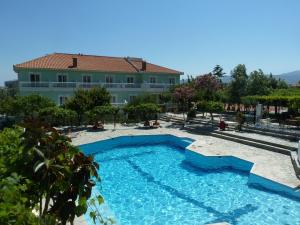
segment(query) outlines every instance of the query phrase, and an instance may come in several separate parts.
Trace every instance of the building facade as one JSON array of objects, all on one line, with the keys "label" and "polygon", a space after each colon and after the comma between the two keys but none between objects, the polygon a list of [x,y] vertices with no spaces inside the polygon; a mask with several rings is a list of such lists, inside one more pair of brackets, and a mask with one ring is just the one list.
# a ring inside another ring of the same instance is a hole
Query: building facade
[{"label": "building facade", "polygon": [[121,105],[132,100],[138,95],[145,93],[159,94],[167,90],[173,85],[179,84],[180,77],[183,73],[175,70],[149,63],[140,58],[124,57],[114,57],[98,56],[78,54],[71,54],[55,53],[28,61],[20,64],[14,65],[14,70],[18,76],[19,95],[27,95],[35,93],[48,97],[58,104],[63,104],[69,97],[73,95],[74,91],[79,88],[87,89],[98,86],[105,87],[111,94],[111,102],[117,105]]}]

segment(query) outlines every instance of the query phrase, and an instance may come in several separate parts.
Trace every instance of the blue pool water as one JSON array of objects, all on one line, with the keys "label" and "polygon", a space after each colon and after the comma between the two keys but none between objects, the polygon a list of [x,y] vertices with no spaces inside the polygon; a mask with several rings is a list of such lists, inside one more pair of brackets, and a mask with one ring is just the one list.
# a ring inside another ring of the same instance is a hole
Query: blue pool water
[{"label": "blue pool water", "polygon": [[174,145],[174,142],[164,143],[155,142],[155,144],[147,143],[143,145],[128,145],[130,141],[124,146],[114,145],[108,142],[104,145],[100,142],[95,144],[82,146],[83,152],[90,153],[92,148],[96,161],[100,163],[100,173],[102,180],[96,187],[103,195],[106,202],[115,215],[115,220],[120,224],[140,225],[147,224],[156,225],[173,224],[179,225],[202,224],[222,222],[227,222],[233,225],[238,224],[252,225],[256,224],[263,225],[289,224],[294,225],[300,224],[300,202],[272,193],[247,186],[248,174],[237,170],[214,170],[206,171],[196,168],[185,162],[184,148]]}]

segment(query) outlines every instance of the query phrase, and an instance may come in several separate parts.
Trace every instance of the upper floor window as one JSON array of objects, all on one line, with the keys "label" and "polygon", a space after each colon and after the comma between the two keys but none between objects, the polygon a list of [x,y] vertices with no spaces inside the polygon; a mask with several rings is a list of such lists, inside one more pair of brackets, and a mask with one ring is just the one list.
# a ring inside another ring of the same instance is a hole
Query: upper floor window
[{"label": "upper floor window", "polygon": [[82,78],[83,83],[91,83],[91,76],[89,75],[84,75]]},{"label": "upper floor window", "polygon": [[59,104],[61,105],[65,104],[66,100],[67,102],[67,97],[65,96],[60,96],[59,99]]},{"label": "upper floor window", "polygon": [[60,75],[62,74],[58,75],[58,82],[67,82],[67,75]]},{"label": "upper floor window", "polygon": [[150,77],[150,83],[156,83],[156,78],[154,77]]},{"label": "upper floor window", "polygon": [[127,77],[127,83],[134,83],[134,77]]},{"label": "upper floor window", "polygon": [[34,73],[30,74],[30,82],[40,82],[40,74],[32,74]]},{"label": "upper floor window", "polygon": [[106,76],[106,81],[105,79],[106,83],[113,83],[113,77],[111,76]]},{"label": "upper floor window", "polygon": [[175,78],[169,78],[169,84],[175,84]]}]

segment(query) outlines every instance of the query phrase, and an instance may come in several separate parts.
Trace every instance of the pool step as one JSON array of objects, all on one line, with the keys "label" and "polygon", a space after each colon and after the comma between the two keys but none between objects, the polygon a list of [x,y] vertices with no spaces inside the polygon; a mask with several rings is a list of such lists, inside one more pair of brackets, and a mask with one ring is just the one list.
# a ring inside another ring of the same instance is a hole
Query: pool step
[{"label": "pool step", "polygon": [[279,153],[287,155],[291,155],[290,154],[292,150],[288,148],[286,148],[290,146],[286,146],[272,143],[255,139],[245,138],[241,136],[228,134],[224,136],[224,133],[220,131],[216,131],[212,128],[207,128],[206,130],[202,128],[194,127],[190,126],[186,126],[185,129],[186,130],[191,132],[198,133],[203,135],[207,135],[222,139],[239,143],[246,145],[251,146],[262,149]]},{"label": "pool step", "polygon": [[[299,135],[290,133],[291,132],[277,131],[268,129],[264,129],[258,128],[251,126],[243,126],[243,131],[248,132],[260,134],[266,136],[276,137],[284,140],[295,141],[299,141],[300,137]],[[192,124],[199,124],[204,125],[211,126],[211,121],[208,121],[198,117],[197,118],[193,118],[188,121]],[[167,121],[169,117],[171,122],[182,123],[182,119],[175,116],[170,117],[163,115],[160,119],[164,121]],[[235,129],[235,125],[233,124],[229,124],[228,126],[229,130],[233,130]],[[213,121],[213,127],[217,128],[218,127],[218,123],[217,121]]]},{"label": "pool step", "polygon": [[286,148],[276,146],[272,142],[271,144],[261,143],[260,140],[256,140],[256,139],[249,140],[243,137],[235,137],[227,135],[222,134],[218,132],[211,132],[210,135],[214,137],[221,138],[227,140],[232,141],[243,144],[251,146],[258,148],[275,152],[287,155],[289,155],[291,154],[291,150],[290,150],[285,147]]},{"label": "pool step", "polygon": [[274,130],[272,131],[268,129],[261,129],[249,126],[243,126],[243,131],[251,132],[252,133],[256,133],[269,136],[276,137],[282,139],[284,139],[292,141],[297,141],[299,140],[299,136],[296,134],[292,134],[287,132],[281,131],[276,131]]},{"label": "pool step", "polygon": [[300,177],[300,164],[298,160],[298,156],[296,152],[291,152],[291,159],[295,172],[298,177],[299,179]]},{"label": "pool step", "polygon": [[258,139],[251,138],[249,137],[244,137],[246,136],[236,134],[228,133],[225,131],[216,131],[214,132],[220,134],[225,135],[231,137],[244,139],[249,141],[258,142],[262,144],[270,145],[273,146],[285,149],[292,151],[297,151],[297,148],[295,147],[285,145],[272,142],[262,140]]}]

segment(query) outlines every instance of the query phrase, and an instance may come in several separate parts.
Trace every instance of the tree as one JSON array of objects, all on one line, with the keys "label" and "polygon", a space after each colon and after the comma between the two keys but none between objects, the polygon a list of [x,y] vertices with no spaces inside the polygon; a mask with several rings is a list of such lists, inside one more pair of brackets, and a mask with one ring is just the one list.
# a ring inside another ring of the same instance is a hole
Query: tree
[{"label": "tree", "polygon": [[91,89],[90,89],[87,93],[90,99],[90,104],[88,107],[88,109],[91,109],[96,106],[100,106],[110,104],[111,95],[110,94],[105,88],[101,87],[96,87]]},{"label": "tree", "polygon": [[227,73],[223,72],[223,68],[219,65],[216,65],[213,70],[212,74],[220,79],[221,78]]},{"label": "tree", "polygon": [[250,73],[250,75],[247,84],[247,95],[266,95],[270,93],[271,92],[270,85],[268,77],[264,74],[262,70],[259,69],[258,71],[256,70]]},{"label": "tree", "polygon": [[207,101],[209,100],[213,100],[216,93],[220,88],[220,82],[217,77],[211,74],[204,74],[206,75],[198,76],[195,80],[194,85],[196,90],[198,94],[198,98],[200,98]]},{"label": "tree", "polygon": [[241,103],[241,99],[242,97],[247,95],[247,84],[248,76],[246,72],[246,68],[245,65],[241,64],[239,64],[239,65],[235,67],[231,73],[232,80],[230,84],[229,83],[228,91],[230,99],[231,102],[240,104]]},{"label": "tree", "polygon": [[144,121],[148,122],[153,116],[160,112],[160,108],[157,104],[151,103],[141,103],[143,104],[133,105],[129,105],[124,108],[124,111],[132,116],[137,117],[141,120]]},{"label": "tree", "polygon": [[97,106],[100,106],[105,105],[110,103],[110,97],[111,97],[108,91],[104,88],[100,87],[95,87],[97,88],[93,88],[90,90],[79,89],[74,92],[74,96],[72,98],[68,99],[65,105],[66,108],[69,109],[74,110],[77,114],[79,123],[81,124],[83,120],[83,116],[85,112],[90,110]]},{"label": "tree", "polygon": [[7,114],[14,116],[16,116],[22,119],[29,119],[36,118],[38,115],[40,110],[47,107],[54,107],[55,103],[50,99],[46,97],[40,95],[34,94],[26,96],[18,96],[18,97],[7,102],[7,106],[6,111],[7,109]]},{"label": "tree", "polygon": [[151,103],[156,104],[158,102],[158,98],[157,95],[153,94],[152,94],[145,93],[145,94],[138,95],[135,99],[128,103],[128,105],[137,105],[145,103]]},{"label": "tree", "polygon": [[197,109],[200,111],[205,112],[209,112],[210,114],[212,125],[213,123],[214,118],[213,117],[213,113],[219,113],[223,111],[224,110],[223,103],[214,101],[201,101],[197,102]]},{"label": "tree", "polygon": [[165,104],[171,102],[172,98],[172,94],[169,92],[162,92],[164,93],[160,93],[159,96],[159,103],[161,104]]},{"label": "tree", "polygon": [[173,93],[173,97],[175,101],[178,105],[179,106],[179,110],[181,110],[183,114],[183,119],[184,121],[183,126],[185,125],[185,121],[186,121],[185,117],[185,113],[188,112],[191,106],[191,101],[194,99],[195,95],[195,91],[192,87],[185,85],[176,88]]},{"label": "tree", "polygon": [[112,118],[115,126],[116,121],[118,112],[119,112],[119,108],[117,108],[111,105],[103,105],[101,106],[97,106],[92,109],[89,111],[87,111],[85,115],[86,115],[87,121],[88,123],[92,123],[96,124],[98,121],[102,121],[104,123],[106,119]]},{"label": "tree", "polygon": [[241,131],[242,130],[242,126],[246,120],[244,114],[241,112],[237,112],[236,119],[237,123],[238,123],[236,127],[237,132],[238,131]]},{"label": "tree", "polygon": [[277,81],[277,89],[287,89],[289,86],[285,81],[279,78]]},{"label": "tree", "polygon": [[44,108],[39,111],[39,118],[43,121],[48,123],[52,126],[73,126],[77,121],[77,114],[75,111],[68,109],[63,108],[58,106],[53,106],[55,107],[50,107]]},{"label": "tree", "polygon": [[269,86],[270,88],[274,90],[277,89],[286,89],[288,88],[288,84],[283,80],[279,78],[279,79],[274,78],[274,77],[271,73],[268,78]]}]

